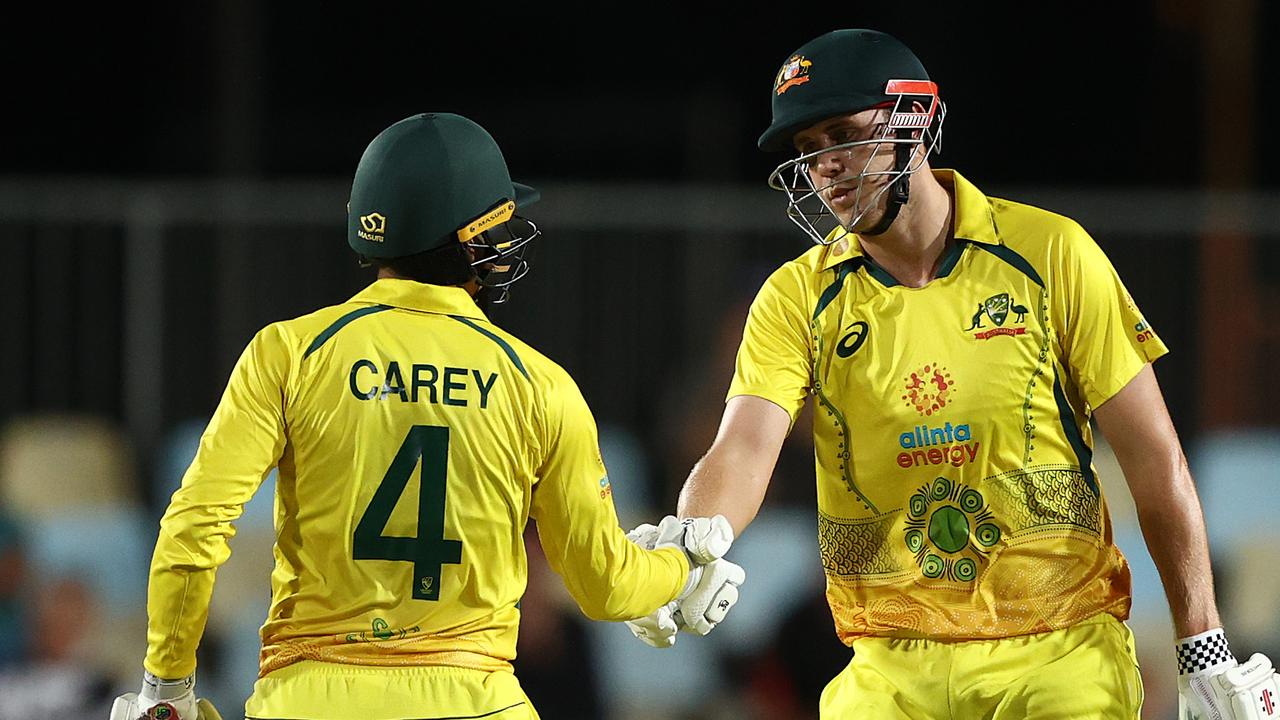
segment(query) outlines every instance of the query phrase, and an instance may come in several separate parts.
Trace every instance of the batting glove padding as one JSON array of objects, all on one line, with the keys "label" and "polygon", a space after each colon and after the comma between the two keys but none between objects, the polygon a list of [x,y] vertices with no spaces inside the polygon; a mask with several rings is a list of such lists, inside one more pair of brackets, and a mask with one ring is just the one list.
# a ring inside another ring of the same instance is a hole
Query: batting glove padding
[{"label": "batting glove padding", "polygon": [[1271,661],[1264,655],[1255,652],[1245,664],[1239,664],[1229,650],[1223,630],[1215,629],[1195,636],[1177,640],[1176,649],[1179,666],[1179,720],[1275,720],[1280,717],[1280,675],[1276,674]]},{"label": "batting glove padding", "polygon": [[657,527],[657,536],[654,547],[674,546],[679,547],[687,553],[690,559],[691,565],[704,565],[721,558],[727,553],[734,539],[734,533],[731,525],[722,514],[709,518],[701,517],[680,519],[670,515],[663,518]]},{"label": "batting glove padding", "polygon": [[659,608],[648,616],[624,622],[632,634],[648,645],[661,649],[673,647],[676,641],[678,633],[678,627],[674,615],[678,606],[677,602],[673,601]]},{"label": "batting glove padding", "polygon": [[722,559],[734,540],[732,527],[722,515],[709,518],[692,518],[680,519],[667,515],[658,525],[642,524],[627,534],[628,539],[639,546],[650,550],[662,547],[679,547],[689,558],[691,570],[686,583],[676,599],[646,616],[625,622],[632,634],[652,647],[665,648],[674,646],[679,629],[687,629],[698,635],[706,635],[719,624],[738,599],[738,588],[745,579],[745,571],[735,564]]},{"label": "batting glove padding", "polygon": [[677,598],[674,616],[677,625],[698,635],[707,635],[722,621],[739,599],[738,589],[745,580],[745,571],[739,566],[727,560],[719,559],[695,569],[691,574],[692,587]]}]

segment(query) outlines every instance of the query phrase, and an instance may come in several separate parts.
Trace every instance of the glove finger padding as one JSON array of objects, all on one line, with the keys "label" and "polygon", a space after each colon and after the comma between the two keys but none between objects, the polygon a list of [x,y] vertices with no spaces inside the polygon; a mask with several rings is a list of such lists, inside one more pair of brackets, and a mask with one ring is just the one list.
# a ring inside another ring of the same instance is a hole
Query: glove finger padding
[{"label": "glove finger padding", "polygon": [[197,700],[197,706],[198,720],[222,720],[222,717],[215,707],[207,699],[201,698]]},{"label": "glove finger padding", "polygon": [[668,648],[674,646],[678,632],[678,627],[674,617],[676,603],[672,602],[659,608],[648,616],[625,622],[633,635],[652,647],[659,648]]},{"label": "glove finger padding", "polygon": [[698,635],[706,635],[720,623],[739,599],[738,589],[745,580],[745,571],[739,566],[727,560],[719,559],[697,569],[699,576],[691,589],[677,600],[678,624]]},{"label": "glove finger padding", "polygon": [[647,550],[653,550],[656,544],[658,536],[658,527],[652,524],[646,523],[638,526],[626,534],[627,539],[633,543]]},{"label": "glove finger padding", "polygon": [[723,557],[728,551],[734,539],[733,527],[722,514],[709,518],[701,517],[679,519],[673,516],[665,516],[657,527],[657,538],[655,546],[659,547],[669,545],[680,547],[687,553],[694,564],[703,565]]},{"label": "glove finger padding", "polygon": [[114,701],[109,716],[110,720],[136,720],[142,714],[138,707],[138,694],[130,692],[117,697]]},{"label": "glove finger padding", "polygon": [[1216,684],[1215,693],[1224,706],[1231,707],[1235,720],[1261,720],[1280,716],[1280,677],[1275,672],[1271,661],[1260,653],[1254,653],[1248,661],[1212,678]]}]

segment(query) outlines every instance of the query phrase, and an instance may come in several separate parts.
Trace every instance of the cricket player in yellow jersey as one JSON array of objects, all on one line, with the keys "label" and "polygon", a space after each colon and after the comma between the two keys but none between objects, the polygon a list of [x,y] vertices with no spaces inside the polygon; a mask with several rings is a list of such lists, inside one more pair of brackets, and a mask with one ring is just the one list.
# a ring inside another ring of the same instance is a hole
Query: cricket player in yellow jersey
[{"label": "cricket player in yellow jersey", "polygon": [[818,37],[788,56],[772,85],[772,123],[759,140],[761,149],[796,153],[773,173],[769,184],[789,195],[788,215],[819,244],[772,274],[751,306],[719,434],[682,489],[681,514],[723,513],[740,533],[757,513],[784,437],[807,398],[813,398],[820,551],[836,633],[853,651],[851,662],[822,692],[822,718],[1072,719],[1138,717],[1143,693],[1129,630],[1130,573],[1112,539],[1107,507],[1092,465],[1092,417],[1110,439],[1133,494],[1150,551],[1162,575],[1179,637],[1180,691],[1188,718],[1269,717],[1278,691],[1270,661],[1260,655],[1240,666],[1228,651],[1215,606],[1205,531],[1196,491],[1150,364],[1166,352],[1097,245],[1076,222],[1044,210],[988,196],[955,171],[930,169],[929,154],[937,149],[946,109],[919,60],[899,40],[871,30],[841,30]]},{"label": "cricket player in yellow jersey", "polygon": [[688,624],[705,635],[735,603],[743,570],[722,559],[733,533],[725,519],[663,520],[639,548],[619,528],[591,414],[571,377],[557,365],[487,320],[474,296],[497,292],[497,302],[528,269],[523,250],[540,233],[516,212],[537,199],[535,190],[512,182],[497,143],[480,126],[455,114],[412,116],[387,128],[368,145],[355,174],[349,208],[349,243],[362,259],[378,267],[378,280],[346,302],[264,328],[254,337],[233,371],[227,389],[161,525],[150,574],[148,646],[143,691],[118,698],[112,720],[213,717],[215,711],[194,694],[195,653],[205,624],[216,567],[227,559],[233,521],[272,467],[278,467],[273,600],[262,635],[261,673],[244,710],[249,718],[397,720],[411,718],[532,718],[537,716],[511,670],[527,572],[522,532],[534,517],[548,559],[586,615],[597,620],[632,620],[672,601]]}]

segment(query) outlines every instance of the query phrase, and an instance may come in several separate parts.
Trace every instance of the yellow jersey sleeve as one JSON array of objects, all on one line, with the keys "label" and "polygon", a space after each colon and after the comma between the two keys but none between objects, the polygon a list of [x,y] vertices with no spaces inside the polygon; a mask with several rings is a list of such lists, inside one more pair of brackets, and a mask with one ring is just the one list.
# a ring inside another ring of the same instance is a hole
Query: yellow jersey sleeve
[{"label": "yellow jersey sleeve", "polygon": [[1055,293],[1057,301],[1053,310],[1068,368],[1091,408],[1099,407],[1131,381],[1144,366],[1168,352],[1167,348],[1146,321],[1126,289],[1108,258],[1083,228],[1073,223],[1063,233],[1057,271],[1063,291]]},{"label": "yellow jersey sleeve", "polygon": [[803,406],[811,388],[810,370],[813,354],[808,332],[809,319],[799,300],[808,296],[803,280],[794,263],[788,263],[774,272],[764,284],[751,305],[737,357],[734,376],[726,398],[742,395],[757,396],[775,403],[789,413],[793,422]]},{"label": "yellow jersey sleeve", "polygon": [[162,519],[150,570],[148,590],[148,647],[144,668],[162,678],[181,678],[195,671],[197,647],[206,624],[216,568],[230,556],[228,541],[236,532],[232,524],[280,457],[285,446],[284,403],[291,356],[279,326],[272,325],[259,332],[239,358],[219,404],[203,436],[196,455]]},{"label": "yellow jersey sleeve", "polygon": [[535,520],[546,557],[584,613],[593,620],[625,621],[645,615],[673,599],[684,585],[690,569],[685,554],[673,547],[649,552],[630,542],[619,527],[607,474],[600,455],[595,422],[575,383],[561,370],[553,375],[553,384],[543,408],[541,433],[545,456],[533,489],[531,515]]}]

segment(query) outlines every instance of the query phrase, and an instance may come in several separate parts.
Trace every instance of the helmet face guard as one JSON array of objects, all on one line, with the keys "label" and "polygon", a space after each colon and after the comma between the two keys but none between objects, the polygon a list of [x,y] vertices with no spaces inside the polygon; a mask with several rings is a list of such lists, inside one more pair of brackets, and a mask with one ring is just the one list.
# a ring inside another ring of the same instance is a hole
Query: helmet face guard
[{"label": "helmet face guard", "polygon": [[480,286],[493,291],[489,300],[492,304],[501,304],[509,299],[511,286],[529,273],[530,265],[525,256],[530,243],[542,234],[533,221],[515,214],[516,203],[505,199],[479,218],[457,231],[458,240],[466,245],[472,252],[471,267]]},{"label": "helmet face guard", "polygon": [[[942,126],[947,109],[939,98],[936,84],[926,80],[889,80],[884,94],[897,97],[891,104],[876,106],[890,111],[887,119],[874,127],[871,137],[838,144],[800,155],[779,165],[769,176],[769,187],[786,193],[788,197],[787,216],[817,244],[829,244],[844,233],[832,233],[831,223],[849,233],[889,193],[887,216],[876,229],[864,234],[877,234],[885,230],[909,195],[909,177],[924,164],[930,153],[941,151]],[[830,181],[814,175],[813,167],[820,159],[833,153],[842,154],[846,169],[857,167],[857,157],[865,154],[866,158],[853,176],[844,173]],[[848,187],[851,183],[854,198],[852,215],[842,224],[827,198],[837,185]],[[893,167],[888,170],[872,170],[871,165],[882,153],[883,148],[894,153]],[[873,180],[885,177],[883,185],[872,189]]]}]

